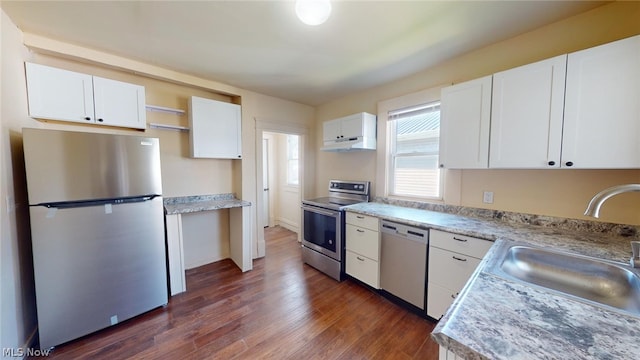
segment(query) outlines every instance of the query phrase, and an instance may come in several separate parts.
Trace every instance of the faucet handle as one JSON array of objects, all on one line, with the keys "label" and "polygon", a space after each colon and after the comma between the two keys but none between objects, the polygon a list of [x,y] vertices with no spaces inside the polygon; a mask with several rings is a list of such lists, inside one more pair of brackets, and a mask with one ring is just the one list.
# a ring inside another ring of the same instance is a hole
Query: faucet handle
[{"label": "faucet handle", "polygon": [[632,257],[636,259],[640,259],[640,241],[631,241],[632,253]]}]

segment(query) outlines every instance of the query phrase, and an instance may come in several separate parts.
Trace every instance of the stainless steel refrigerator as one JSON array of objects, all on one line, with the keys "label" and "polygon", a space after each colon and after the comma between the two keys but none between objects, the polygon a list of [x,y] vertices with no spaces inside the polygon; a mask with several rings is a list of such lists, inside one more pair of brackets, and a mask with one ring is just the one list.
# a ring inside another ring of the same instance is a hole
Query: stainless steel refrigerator
[{"label": "stainless steel refrigerator", "polygon": [[159,139],[141,136],[114,135],[24,128],[23,140],[30,214],[40,348],[46,349],[113,325],[168,303],[168,294],[159,144]]}]

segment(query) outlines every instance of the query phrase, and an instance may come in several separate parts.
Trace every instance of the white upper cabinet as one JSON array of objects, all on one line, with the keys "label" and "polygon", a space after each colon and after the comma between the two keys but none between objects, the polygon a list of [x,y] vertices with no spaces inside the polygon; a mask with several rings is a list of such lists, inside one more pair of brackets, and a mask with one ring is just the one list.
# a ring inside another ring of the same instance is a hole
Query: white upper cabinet
[{"label": "white upper cabinet", "polygon": [[487,76],[482,78],[443,88],[441,92],[440,167],[447,168],[479,169],[488,167],[491,102],[492,76]]},{"label": "white upper cabinet", "polygon": [[362,112],[336,119],[323,122],[323,151],[337,151],[360,150],[376,150],[376,116],[372,114]]},{"label": "white upper cabinet", "polygon": [[36,118],[90,123],[95,121],[94,114],[93,89],[93,81],[91,75],[84,74],[50,67],[31,63],[25,63],[28,94],[29,113],[31,117]]},{"label": "white upper cabinet", "polygon": [[241,106],[236,104],[208,99],[192,96],[189,102],[189,114],[190,134],[191,156],[195,158],[207,158],[238,159],[242,158],[241,133]]},{"label": "white upper cabinet", "polygon": [[97,122],[106,125],[144,129],[146,125],[145,90],[143,86],[97,77],[93,76],[95,116]]},{"label": "white upper cabinet", "polygon": [[323,122],[323,141],[326,142],[339,140],[342,134],[342,119],[334,119],[336,120],[331,120]]},{"label": "white upper cabinet", "polygon": [[26,63],[26,73],[29,109],[30,116],[35,118],[97,124],[142,129],[146,129],[145,94],[145,88],[141,86],[46,66],[32,63]]},{"label": "white upper cabinet", "polygon": [[640,168],[640,35],[592,48],[568,54],[562,159],[562,166],[572,162],[574,168]]},{"label": "white upper cabinet", "polygon": [[560,166],[565,82],[567,54],[494,74],[491,119],[489,167],[494,168],[552,168]]}]

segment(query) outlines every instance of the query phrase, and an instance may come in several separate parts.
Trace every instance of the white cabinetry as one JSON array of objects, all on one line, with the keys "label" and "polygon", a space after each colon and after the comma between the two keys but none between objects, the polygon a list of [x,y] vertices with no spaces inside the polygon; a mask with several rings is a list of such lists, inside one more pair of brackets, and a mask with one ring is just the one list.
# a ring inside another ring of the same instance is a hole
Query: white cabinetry
[{"label": "white cabinetry", "polygon": [[458,356],[454,353],[446,348],[440,345],[439,350],[439,360],[463,360],[465,359],[459,356]]},{"label": "white cabinetry", "polygon": [[493,81],[489,167],[494,168],[549,168],[560,166],[566,63],[567,56],[563,55],[494,74]]},{"label": "white cabinetry", "polygon": [[137,85],[31,63],[25,63],[27,83],[29,110],[30,117],[35,118],[97,124],[142,129],[146,128],[145,87]]},{"label": "white cabinetry", "polygon": [[440,147],[440,167],[447,168],[458,168],[475,169],[488,167],[491,102],[492,76],[487,76],[482,78],[469,81],[444,88],[441,92],[441,124]]},{"label": "white cabinetry", "polygon": [[323,150],[327,151],[356,149],[361,150],[365,149],[372,150],[376,150],[376,116],[368,113],[359,113],[348,116],[323,122]]},{"label": "white cabinetry", "polygon": [[530,169],[571,168],[589,169],[640,168],[640,65],[640,35],[526,65],[489,76],[443,88],[441,100],[442,118],[441,126],[440,167],[470,169],[487,167],[487,153],[489,168]]},{"label": "white cabinetry", "polygon": [[435,319],[440,319],[457,296],[479,264],[481,260],[492,245],[491,241],[435,230],[430,230],[429,265],[427,299],[427,315]]},{"label": "white cabinetry", "polygon": [[346,214],[346,273],[376,289],[379,289],[379,269],[380,247],[380,237],[378,219],[374,217],[348,212]]},{"label": "white cabinetry", "polygon": [[563,167],[570,161],[574,168],[640,168],[640,35],[596,47],[568,54],[562,159]]},{"label": "white cabinetry", "polygon": [[240,159],[242,156],[241,137],[241,105],[192,96],[189,102],[189,114],[190,134],[191,156],[195,158],[207,158]]}]

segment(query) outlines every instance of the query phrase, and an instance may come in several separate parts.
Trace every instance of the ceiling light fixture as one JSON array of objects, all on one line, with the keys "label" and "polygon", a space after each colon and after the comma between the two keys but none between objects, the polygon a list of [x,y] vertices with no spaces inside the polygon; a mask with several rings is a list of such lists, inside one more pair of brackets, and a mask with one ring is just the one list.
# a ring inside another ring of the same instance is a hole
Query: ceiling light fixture
[{"label": "ceiling light fixture", "polygon": [[296,14],[303,23],[314,26],[324,23],[329,17],[332,8],[329,0],[296,0],[295,7]]}]

